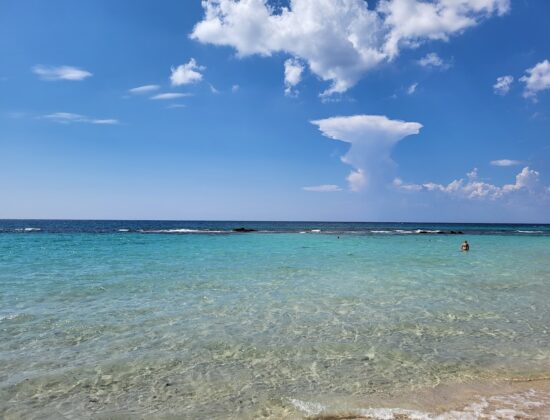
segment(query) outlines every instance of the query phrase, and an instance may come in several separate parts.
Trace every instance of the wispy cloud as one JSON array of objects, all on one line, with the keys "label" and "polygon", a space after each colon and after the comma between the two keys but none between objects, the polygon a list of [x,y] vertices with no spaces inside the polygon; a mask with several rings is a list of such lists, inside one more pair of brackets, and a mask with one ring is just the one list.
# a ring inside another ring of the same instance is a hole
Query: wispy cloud
[{"label": "wispy cloud", "polygon": [[493,160],[489,163],[494,166],[505,167],[514,166],[522,164],[522,162],[517,160],[503,159],[499,159],[501,160]]},{"label": "wispy cloud", "polygon": [[427,54],[427,55],[418,60],[418,64],[423,67],[428,68],[439,68],[444,70],[449,68],[451,65],[440,57],[437,53],[432,52]]},{"label": "wispy cloud", "polygon": [[337,185],[329,184],[322,184],[324,185],[312,186],[302,187],[303,190],[311,192],[337,192],[342,191],[342,188]]},{"label": "wispy cloud", "polygon": [[212,84],[209,84],[209,86],[211,93],[215,94],[219,94],[220,92],[219,90],[215,88]]},{"label": "wispy cloud", "polygon": [[186,108],[186,106],[185,104],[181,104],[175,103],[176,104],[171,104],[166,107],[168,109],[185,108]]},{"label": "wispy cloud", "polygon": [[74,113],[62,112],[57,112],[55,113],[49,114],[42,116],[42,118],[58,123],[66,124],[75,123],[83,123],[101,125],[115,125],[120,123],[117,119],[102,119],[94,118],[79,114]]},{"label": "wispy cloud", "polygon": [[155,91],[159,89],[160,87],[159,85],[151,84],[149,85],[145,85],[129,89],[129,92],[133,94],[141,94],[150,93]]},{"label": "wispy cloud", "polygon": [[203,66],[199,66],[194,58],[191,58],[189,62],[185,64],[180,65],[174,68],[173,66],[171,69],[171,74],[170,79],[173,86],[177,86],[189,84],[196,83],[202,80],[203,78],[201,71],[203,71],[207,68]]},{"label": "wispy cloud", "polygon": [[418,83],[414,83],[408,87],[407,90],[407,94],[410,95],[414,94],[415,93],[418,86]]},{"label": "wispy cloud", "polygon": [[495,94],[501,95],[503,96],[509,93],[512,84],[514,80],[514,77],[510,75],[505,75],[507,76],[502,76],[497,78],[496,82],[493,86],[493,90]]},{"label": "wispy cloud", "polygon": [[152,96],[150,99],[155,100],[169,100],[181,98],[191,96],[191,94],[187,93],[179,93],[171,92],[169,93],[163,93]]},{"label": "wispy cloud", "polygon": [[388,178],[395,164],[391,158],[391,152],[394,146],[405,137],[418,133],[423,126],[416,122],[406,122],[399,120],[391,120],[385,116],[375,115],[357,115],[345,117],[334,117],[310,122],[317,126],[324,136],[351,144],[350,150],[340,159],[345,163],[350,165],[354,168],[347,178],[351,191],[359,191],[368,186],[373,187],[377,184],[384,183]]},{"label": "wispy cloud", "polygon": [[32,69],[33,73],[40,77],[43,80],[52,81],[63,80],[76,81],[80,81],[92,76],[91,72],[76,67],[68,66],[53,66],[35,65]]},{"label": "wispy cloud", "polygon": [[235,93],[239,91],[240,87],[238,84],[234,84],[231,88],[232,93]]}]

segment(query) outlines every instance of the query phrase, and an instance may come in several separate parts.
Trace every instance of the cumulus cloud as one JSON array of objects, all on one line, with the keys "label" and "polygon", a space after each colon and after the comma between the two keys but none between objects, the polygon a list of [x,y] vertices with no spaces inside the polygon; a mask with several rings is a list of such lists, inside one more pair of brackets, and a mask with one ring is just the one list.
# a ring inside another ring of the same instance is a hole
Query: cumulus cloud
[{"label": "cumulus cloud", "polygon": [[541,91],[550,89],[550,61],[545,60],[526,70],[526,75],[518,79],[523,82],[525,85],[523,96],[526,98],[530,98],[536,101],[537,99],[537,94]]},{"label": "cumulus cloud", "polygon": [[190,96],[190,94],[186,93],[182,93],[171,92],[167,93],[163,93],[152,96],[150,99],[155,100],[169,100],[176,99],[188,96]]},{"label": "cumulus cloud", "polygon": [[332,139],[345,142],[351,145],[348,151],[341,159],[344,163],[351,165],[353,169],[347,178],[351,191],[359,191],[368,186],[372,187],[376,184],[383,184],[390,174],[392,169],[395,165],[391,158],[391,151],[398,142],[409,135],[418,134],[423,125],[416,122],[406,122],[398,120],[391,120],[385,116],[373,115],[354,115],[356,116],[336,117],[311,121],[311,123],[317,126],[323,135]]},{"label": "cumulus cloud", "polygon": [[434,0],[429,2],[417,0],[380,0],[376,7],[370,9],[365,0],[290,0],[289,6],[276,9],[270,6],[267,0],[204,0],[202,4],[205,12],[203,20],[196,24],[190,38],[206,43],[233,47],[239,57],[254,55],[268,56],[282,52],[304,61],[311,72],[331,85],[322,95],[329,95],[344,92],[356,84],[365,73],[383,62],[396,58],[401,48],[413,48],[428,40],[445,40],[488,17],[506,13],[510,6],[510,0]]},{"label": "cumulus cloud", "polygon": [[322,184],[324,185],[313,186],[303,187],[302,189],[306,191],[313,192],[338,192],[343,190],[337,185],[329,184]]},{"label": "cumulus cloud", "polygon": [[304,67],[300,61],[296,59],[287,59],[284,64],[284,77],[285,91],[285,95],[290,96],[295,96],[298,92],[293,88],[300,83]]},{"label": "cumulus cloud", "polygon": [[161,87],[158,85],[150,84],[152,85],[145,85],[129,89],[129,92],[133,94],[139,94],[150,93],[159,89]]},{"label": "cumulus cloud", "polygon": [[43,80],[52,81],[63,80],[76,81],[80,81],[92,76],[91,72],[76,67],[68,66],[51,66],[37,65],[32,68],[33,73],[40,77]]},{"label": "cumulus cloud", "polygon": [[451,65],[445,61],[436,53],[432,52],[425,55],[425,56],[418,60],[418,64],[423,67],[430,68],[436,68],[447,69]]},{"label": "cumulus cloud", "polygon": [[448,184],[444,184],[429,182],[423,184],[405,183],[399,178],[394,179],[393,184],[397,189],[408,191],[427,191],[443,193],[454,197],[468,199],[480,199],[495,200],[511,196],[514,193],[525,193],[533,195],[545,195],[548,188],[541,185],[539,179],[540,175],[538,171],[533,170],[528,167],[524,167],[516,176],[514,184],[506,184],[499,186],[480,180],[476,169],[466,175],[468,177],[454,180]]},{"label": "cumulus cloud", "polygon": [[170,79],[173,86],[177,86],[195,83],[199,82],[203,79],[203,75],[200,72],[206,69],[204,66],[199,66],[193,57],[188,63],[177,66],[176,68],[172,67]]},{"label": "cumulus cloud", "polygon": [[489,163],[494,166],[504,167],[520,165],[523,162],[516,160],[505,159],[502,159],[498,160],[493,160]]},{"label": "cumulus cloud", "polygon": [[510,9],[510,0],[438,0],[429,2],[414,0],[382,0],[377,8],[383,13],[385,26],[390,28],[385,37],[384,49],[390,57],[394,57],[399,53],[399,49],[403,47],[415,47],[421,42],[427,40],[448,40],[451,36],[477,24],[482,19],[496,14],[503,15]]},{"label": "cumulus cloud", "polygon": [[509,75],[505,75],[507,76],[502,76],[497,78],[496,82],[493,86],[494,93],[500,95],[504,96],[505,95],[509,92],[512,84],[514,80],[513,76]]},{"label": "cumulus cloud", "polygon": [[101,119],[93,118],[79,114],[74,113],[62,112],[57,112],[50,114],[44,115],[42,118],[59,123],[65,124],[76,123],[84,123],[102,125],[115,125],[120,123],[117,119]]}]

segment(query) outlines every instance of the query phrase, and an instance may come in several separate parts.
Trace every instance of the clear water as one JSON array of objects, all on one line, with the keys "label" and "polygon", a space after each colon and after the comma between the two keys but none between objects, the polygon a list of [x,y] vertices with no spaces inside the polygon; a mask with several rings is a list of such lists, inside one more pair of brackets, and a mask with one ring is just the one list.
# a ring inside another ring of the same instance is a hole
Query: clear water
[{"label": "clear water", "polygon": [[[101,415],[174,415],[189,418],[235,418],[305,414],[296,401],[334,401],[352,396],[365,399],[375,395],[393,395],[442,383],[515,378],[533,378],[550,374],[550,227],[544,226],[493,225],[307,224],[184,222],[78,222],[2,221],[0,239],[0,417],[77,418]],[[265,232],[227,233],[239,226],[252,227]],[[464,238],[472,244],[469,254],[457,251]],[[173,231],[181,234],[144,234],[143,231]],[[438,230],[464,231],[463,235],[434,233]],[[223,232],[194,234],[180,229]],[[428,229],[432,234],[398,233]]]}]

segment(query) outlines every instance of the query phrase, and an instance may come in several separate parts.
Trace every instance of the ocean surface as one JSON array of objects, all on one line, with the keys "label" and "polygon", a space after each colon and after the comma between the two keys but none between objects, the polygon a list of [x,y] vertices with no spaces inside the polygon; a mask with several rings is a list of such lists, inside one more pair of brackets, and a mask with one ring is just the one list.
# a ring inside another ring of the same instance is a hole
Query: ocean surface
[{"label": "ocean surface", "polygon": [[[550,419],[550,332],[550,225],[264,222],[70,221],[0,220],[0,418],[182,418],[199,419],[250,418],[317,418],[350,415],[366,418],[497,418],[521,414]],[[463,240],[470,242],[470,253],[458,251]],[[242,233],[232,231],[241,227],[255,231]],[[460,394],[464,400],[450,401]]]}]

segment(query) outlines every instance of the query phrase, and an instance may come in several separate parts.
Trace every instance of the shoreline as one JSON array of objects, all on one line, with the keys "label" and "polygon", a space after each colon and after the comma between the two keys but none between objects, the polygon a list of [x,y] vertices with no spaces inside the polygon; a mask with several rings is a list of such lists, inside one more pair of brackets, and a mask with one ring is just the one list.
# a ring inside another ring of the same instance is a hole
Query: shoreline
[{"label": "shoreline", "polygon": [[[383,395],[374,394],[368,397],[348,398],[324,402],[292,400],[292,404],[301,418],[321,420],[368,419],[424,420],[433,419],[437,420],[492,418],[503,419],[550,418],[550,376],[545,375],[541,377],[488,381],[440,384],[436,386],[414,390],[397,395]],[[289,413],[288,418],[297,418]]]}]

